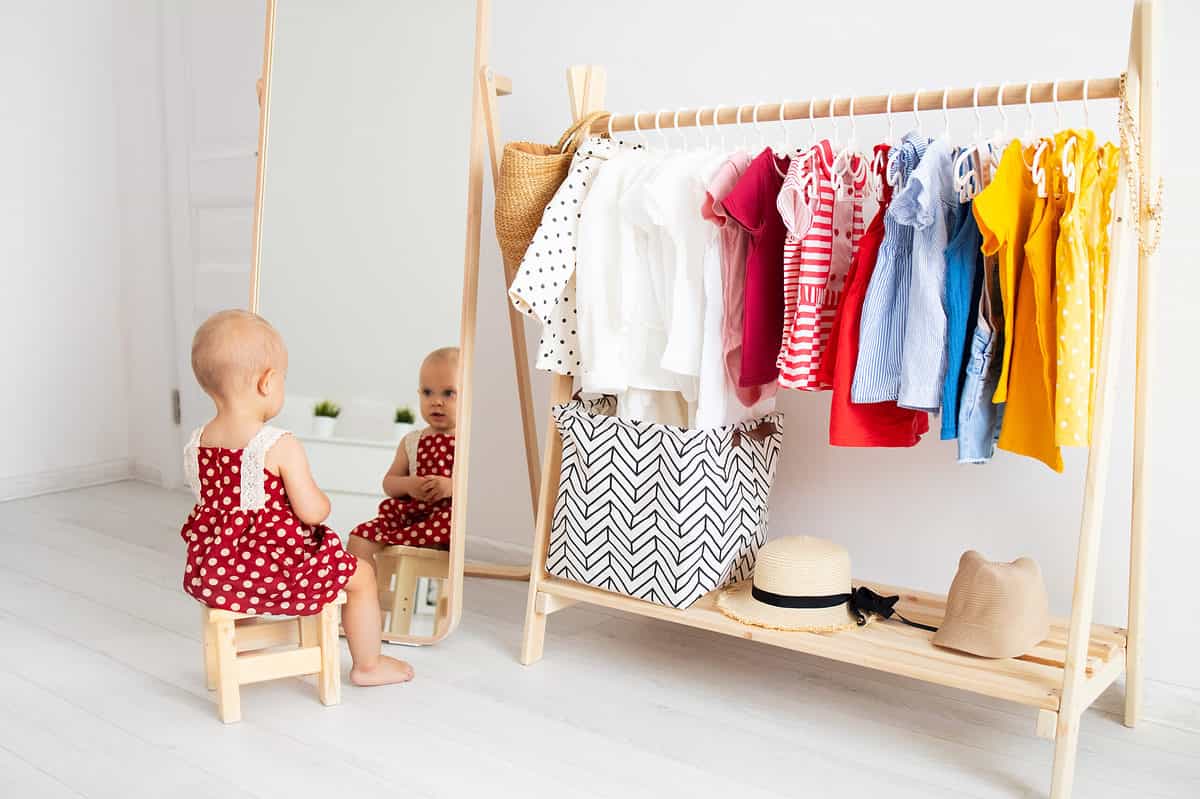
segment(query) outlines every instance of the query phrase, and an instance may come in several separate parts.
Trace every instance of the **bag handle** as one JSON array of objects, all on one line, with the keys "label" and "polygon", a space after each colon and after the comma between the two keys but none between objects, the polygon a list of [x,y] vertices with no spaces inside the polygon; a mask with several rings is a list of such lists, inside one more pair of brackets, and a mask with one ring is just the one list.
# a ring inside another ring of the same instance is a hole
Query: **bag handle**
[{"label": "bag handle", "polygon": [[609,111],[599,110],[589,113],[574,122],[562,135],[554,147],[558,153],[573,155],[591,127],[596,121],[609,115]]}]

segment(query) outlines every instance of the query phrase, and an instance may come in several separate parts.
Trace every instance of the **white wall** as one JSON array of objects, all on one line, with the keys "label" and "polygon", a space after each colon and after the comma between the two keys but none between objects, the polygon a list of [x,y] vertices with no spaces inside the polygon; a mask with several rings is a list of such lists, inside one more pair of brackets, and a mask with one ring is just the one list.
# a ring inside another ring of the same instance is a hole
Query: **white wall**
[{"label": "white wall", "polygon": [[[504,138],[553,141],[569,119],[563,71],[572,63],[598,63],[608,69],[608,106],[620,111],[865,93],[1031,79],[1114,75],[1125,69],[1130,2],[1096,2],[1082,15],[1078,5],[1017,0],[973,27],[960,24],[972,16],[961,2],[928,2],[906,9],[907,22],[899,32],[896,3],[805,4],[802,15],[790,0],[740,4],[735,12],[726,0],[695,0],[686,4],[613,0],[609,2],[497,2],[491,64],[513,79],[514,95],[499,101]],[[928,440],[912,451],[834,449],[827,445],[828,397],[785,392],[780,406],[787,414],[785,455],[772,498],[772,534],[808,533],[832,537],[849,547],[859,576],[945,592],[961,552],[970,546],[997,560],[1030,554],[1041,563],[1056,612],[1068,612],[1085,457],[1077,451],[1069,455],[1066,474],[1058,477],[1036,463],[1004,454],[986,468],[956,466],[952,444]],[[1156,311],[1158,343],[1150,469],[1153,481],[1145,669],[1152,678],[1200,689],[1198,624],[1190,602],[1193,565],[1200,559],[1200,546],[1190,502],[1200,484],[1194,462],[1198,436],[1190,409],[1198,392],[1194,347],[1200,280],[1194,267],[1200,201],[1192,190],[1198,167],[1185,148],[1168,149],[1200,124],[1187,87],[1199,72],[1191,36],[1200,23],[1195,4],[1172,3],[1165,30],[1168,52],[1162,78],[1169,216]],[[481,392],[472,479],[473,506],[486,504],[491,525],[473,531],[523,544],[529,541],[527,499],[519,468],[520,441],[504,325],[500,263],[493,240],[487,237],[481,277],[477,384]],[[1097,620],[1124,623],[1132,392],[1120,390],[1110,496],[1106,516],[1097,603]],[[1115,103],[1091,103],[1092,126],[1112,133]],[[968,136],[974,125],[970,112],[954,113],[954,130]],[[859,139],[874,141],[885,125],[862,122]],[[1066,120],[1081,123],[1078,104],[1063,107]],[[538,376],[538,409],[545,408],[546,378]],[[925,115],[928,129],[941,129],[940,112]],[[1050,126],[1054,113],[1040,107],[1037,119]],[[1013,118],[1014,133],[1025,126],[1021,110]],[[1132,352],[1126,341],[1124,365],[1132,367]],[[806,136],[806,123],[795,123],[797,138]]]},{"label": "white wall", "polygon": [[169,396],[177,378],[172,352],[171,279],[165,169],[164,110],[160,0],[114,0],[113,5],[113,76],[116,117],[116,160],[117,164],[122,317],[129,428],[129,455],[135,475],[153,482],[173,483],[180,459]]},{"label": "white wall", "polygon": [[0,395],[0,414],[5,430],[0,448],[0,497],[52,488],[64,481],[90,481],[127,473],[130,441],[122,328],[120,187],[115,155],[118,146],[114,75],[113,5],[106,3],[49,3],[23,6],[21,14],[6,12],[0,30],[0,70],[5,84],[0,123],[0,258],[5,282],[0,294],[0,349],[5,377]]}]

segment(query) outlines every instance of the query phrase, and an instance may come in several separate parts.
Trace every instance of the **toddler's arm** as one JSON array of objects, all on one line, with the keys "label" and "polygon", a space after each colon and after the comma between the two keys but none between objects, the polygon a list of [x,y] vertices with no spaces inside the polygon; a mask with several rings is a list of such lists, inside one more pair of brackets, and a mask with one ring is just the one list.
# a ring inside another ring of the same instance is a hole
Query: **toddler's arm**
[{"label": "toddler's arm", "polygon": [[296,516],[306,525],[316,525],[325,521],[330,511],[330,501],[314,481],[302,444],[291,435],[284,435],[266,454],[266,467],[272,471],[277,470],[282,480],[289,499]]},{"label": "toddler's arm", "polygon": [[410,496],[421,499],[422,485],[420,478],[410,475],[410,464],[403,439],[397,448],[393,462],[383,480],[382,486],[385,494],[390,497],[395,498]]}]

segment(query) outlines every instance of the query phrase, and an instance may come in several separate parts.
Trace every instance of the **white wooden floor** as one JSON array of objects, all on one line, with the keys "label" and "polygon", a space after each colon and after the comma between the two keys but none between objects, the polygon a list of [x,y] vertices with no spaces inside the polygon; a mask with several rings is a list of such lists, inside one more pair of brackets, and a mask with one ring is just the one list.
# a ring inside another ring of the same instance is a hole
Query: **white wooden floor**
[{"label": "white wooden floor", "polygon": [[[1052,744],[1033,736],[1033,712],[987,699],[666,624],[573,608],[551,617],[544,661],[526,669],[516,663],[525,584],[469,580],[462,626],[447,642],[429,649],[392,648],[415,663],[417,678],[410,686],[376,689],[343,688],[343,705],[324,709],[301,679],[243,688],[243,723],[225,728],[218,722],[202,676],[197,605],[179,589],[184,550],[177,530],[190,505],[188,495],[127,482],[0,505],[0,797],[168,797],[389,797],[830,797],[851,795],[901,797],[1040,797],[1048,792]],[[1092,710],[1084,720],[1075,797],[1200,797],[1200,734],[1149,722],[1128,731],[1113,713]],[[1118,707],[1119,688],[1103,704]]]}]

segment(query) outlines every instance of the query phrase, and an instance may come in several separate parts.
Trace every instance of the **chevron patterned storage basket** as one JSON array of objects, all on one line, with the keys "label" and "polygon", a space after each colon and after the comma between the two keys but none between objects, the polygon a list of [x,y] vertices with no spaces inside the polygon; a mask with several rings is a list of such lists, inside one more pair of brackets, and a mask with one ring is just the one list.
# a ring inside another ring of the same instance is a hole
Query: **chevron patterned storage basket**
[{"label": "chevron patterned storage basket", "polygon": [[554,417],[563,441],[561,470],[546,567],[552,575],[675,608],[686,608],[710,591],[751,576],[757,551],[765,540],[768,498],[782,441],[782,413],[711,430],[691,430],[609,416],[615,403],[607,399],[571,402],[554,407]]}]

